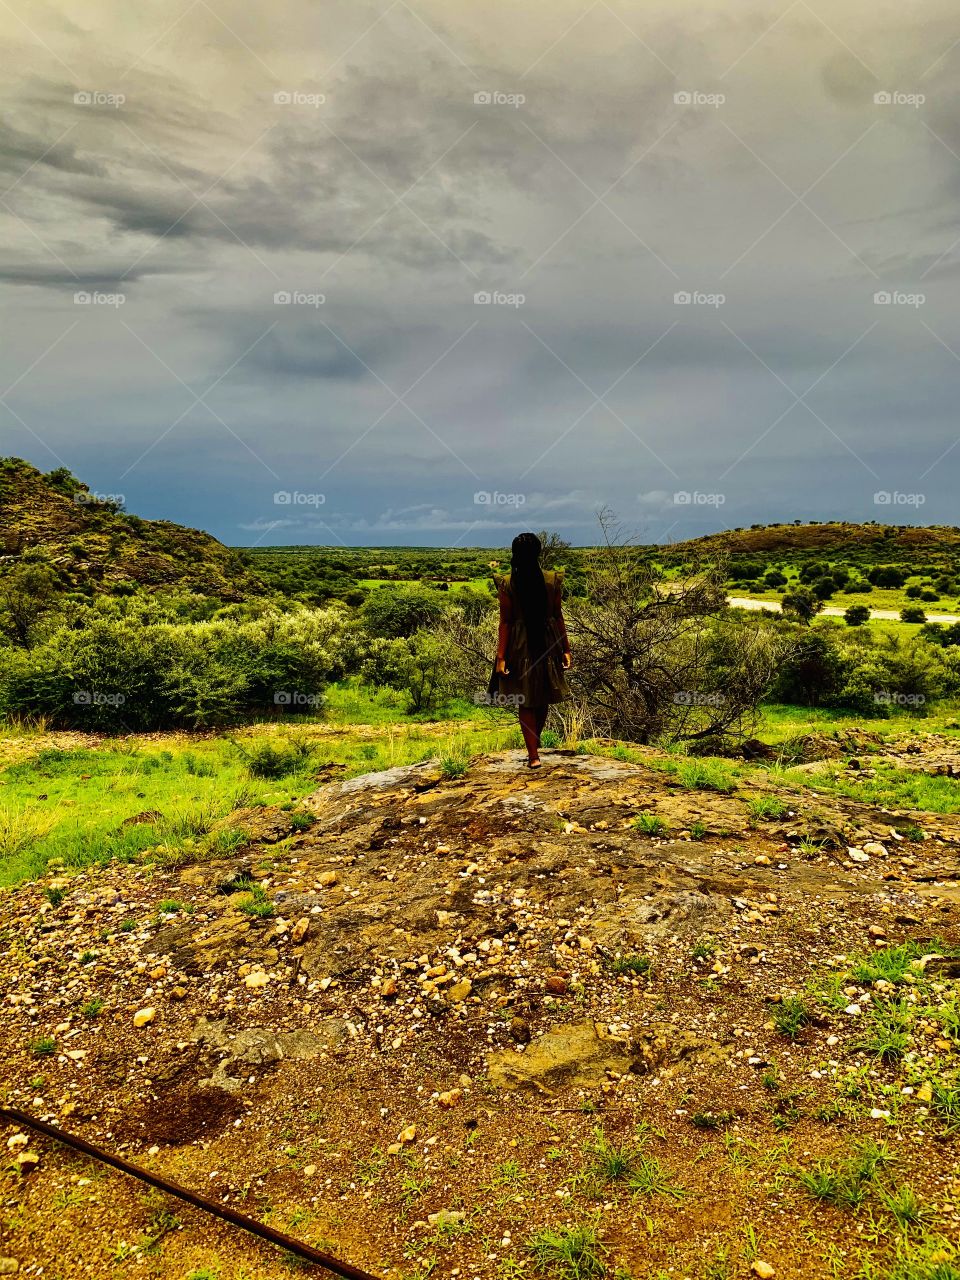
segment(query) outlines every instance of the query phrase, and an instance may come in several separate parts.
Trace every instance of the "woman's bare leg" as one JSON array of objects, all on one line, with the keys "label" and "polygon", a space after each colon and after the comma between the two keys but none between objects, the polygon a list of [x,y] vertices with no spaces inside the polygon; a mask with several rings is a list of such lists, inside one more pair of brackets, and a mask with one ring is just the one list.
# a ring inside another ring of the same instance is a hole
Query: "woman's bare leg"
[{"label": "woman's bare leg", "polygon": [[536,726],[538,742],[538,747],[549,713],[549,705],[544,706],[536,709]]},{"label": "woman's bare leg", "polygon": [[528,763],[532,765],[539,762],[539,742],[540,736],[537,726],[538,709],[522,707],[518,709],[518,717],[528,757]]}]

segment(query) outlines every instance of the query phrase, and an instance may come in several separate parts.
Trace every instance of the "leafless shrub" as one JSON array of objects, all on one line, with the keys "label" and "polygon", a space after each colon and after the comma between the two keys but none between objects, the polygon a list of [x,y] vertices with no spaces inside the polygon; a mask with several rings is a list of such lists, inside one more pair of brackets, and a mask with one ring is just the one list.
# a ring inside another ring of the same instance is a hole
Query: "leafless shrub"
[{"label": "leafless shrub", "polygon": [[607,735],[643,743],[659,737],[676,741],[749,733],[754,723],[758,702],[774,681],[782,644],[768,628],[726,618],[725,567],[717,563],[691,567],[683,576],[667,580],[657,568],[645,561],[623,536],[609,510],[599,513],[605,543],[589,567],[587,596],[568,605],[574,657],[571,681],[576,694]]}]

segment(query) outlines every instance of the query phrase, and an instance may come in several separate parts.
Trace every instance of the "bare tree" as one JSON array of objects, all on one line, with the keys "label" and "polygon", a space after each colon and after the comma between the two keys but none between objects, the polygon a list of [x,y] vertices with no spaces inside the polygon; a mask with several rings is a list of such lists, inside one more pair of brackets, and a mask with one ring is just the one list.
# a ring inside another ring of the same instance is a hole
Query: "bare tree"
[{"label": "bare tree", "polygon": [[605,543],[589,565],[587,598],[569,604],[574,660],[571,685],[593,721],[605,723],[607,735],[645,743],[660,735],[676,740],[749,732],[755,719],[757,703],[771,685],[778,665],[780,642],[761,622],[755,626],[726,618],[725,567],[719,563],[693,565],[680,576],[669,579],[623,536],[610,510],[598,513]]}]

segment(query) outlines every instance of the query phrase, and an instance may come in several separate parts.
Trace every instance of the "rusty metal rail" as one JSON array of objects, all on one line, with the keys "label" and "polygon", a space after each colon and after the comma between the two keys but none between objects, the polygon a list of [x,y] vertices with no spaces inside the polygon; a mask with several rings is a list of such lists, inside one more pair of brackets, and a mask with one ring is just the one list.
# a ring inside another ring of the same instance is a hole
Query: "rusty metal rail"
[{"label": "rusty metal rail", "polygon": [[83,1154],[181,1200],[223,1221],[240,1228],[327,1270],[347,1280],[380,1280],[380,1278],[227,1207],[220,1205],[172,1181],[151,1173],[76,1136],[13,1108],[0,1107],[0,1119],[31,1129]]}]

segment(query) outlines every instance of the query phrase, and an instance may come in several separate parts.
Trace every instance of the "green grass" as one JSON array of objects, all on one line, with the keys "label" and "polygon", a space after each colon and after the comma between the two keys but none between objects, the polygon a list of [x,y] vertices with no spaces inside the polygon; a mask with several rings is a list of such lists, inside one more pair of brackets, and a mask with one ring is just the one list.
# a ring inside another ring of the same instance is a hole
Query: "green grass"
[{"label": "green grass", "polygon": [[778,797],[767,795],[760,795],[748,799],[748,808],[751,818],[755,820],[778,819],[784,817],[788,810],[786,803]]},{"label": "green grass", "polygon": [[770,774],[789,786],[798,786],[853,799],[872,806],[918,810],[941,814],[960,813],[960,781],[944,776],[934,776],[877,760],[873,766],[876,770],[875,776],[853,778],[841,762],[833,762],[813,775],[790,769],[770,770]]},{"label": "green grass", "polygon": [[[239,835],[212,830],[237,807],[295,804],[318,788],[317,771],[339,765],[334,776],[349,777],[438,757],[468,759],[472,754],[520,746],[519,730],[508,715],[471,709],[472,719],[458,721],[454,729],[415,722],[379,698],[348,684],[332,688],[325,724],[303,723],[291,733],[286,726],[256,726],[201,740],[179,732],[159,741],[134,738],[108,740],[101,748],[52,749],[43,733],[3,729],[0,735],[17,744],[23,756],[0,770],[0,887],[43,876],[50,863],[68,869],[112,861],[135,861],[145,856],[176,861],[226,849]],[[279,759],[296,767],[280,777],[251,777],[250,762]],[[359,718],[347,732],[331,733],[329,722],[341,723],[347,711]],[[295,831],[308,829],[312,815],[296,812],[290,822]],[[151,820],[123,825],[139,814],[158,815]]]},{"label": "green grass", "polygon": [[631,826],[647,835],[656,836],[663,834],[667,829],[666,821],[652,813],[644,812],[639,815],[631,822]]},{"label": "green grass", "polygon": [[704,757],[686,759],[678,761],[674,770],[676,778],[684,788],[716,791],[722,793],[731,793],[737,789],[737,774],[733,767],[726,761],[719,758]]},{"label": "green grass", "polygon": [[902,1002],[885,1002],[873,1001],[867,1011],[867,1027],[864,1035],[854,1043],[854,1047],[888,1063],[897,1062],[904,1058],[911,1044],[915,1014],[912,1009]]},{"label": "green grass", "polygon": [[637,1169],[643,1157],[642,1149],[623,1144],[615,1144],[606,1137],[601,1129],[596,1128],[592,1139],[583,1147],[588,1160],[579,1179],[591,1187],[601,1187],[610,1183],[627,1181]]},{"label": "green grass", "polygon": [[803,1029],[811,1020],[811,1013],[803,999],[796,996],[787,996],[774,1005],[772,1015],[775,1027],[778,1032],[790,1039],[797,1039]]},{"label": "green grass", "polygon": [[652,966],[651,960],[647,957],[636,955],[615,955],[610,962],[610,968],[613,973],[618,976],[624,975],[641,976],[648,974]]},{"label": "green grass", "polygon": [[254,882],[249,893],[245,895],[239,904],[240,910],[249,915],[256,918],[269,918],[275,916],[275,906],[269,899],[264,889],[258,884]]},{"label": "green grass", "polygon": [[605,1274],[606,1266],[604,1259],[607,1249],[601,1241],[595,1223],[541,1229],[530,1238],[529,1249],[536,1267],[539,1271],[557,1276],[562,1280],[597,1280]]},{"label": "green grass", "polygon": [[857,1209],[866,1198],[881,1169],[891,1162],[892,1157],[886,1146],[867,1139],[855,1145],[850,1153],[833,1159],[820,1159],[808,1168],[796,1171],[797,1180],[812,1198],[843,1208]]}]

